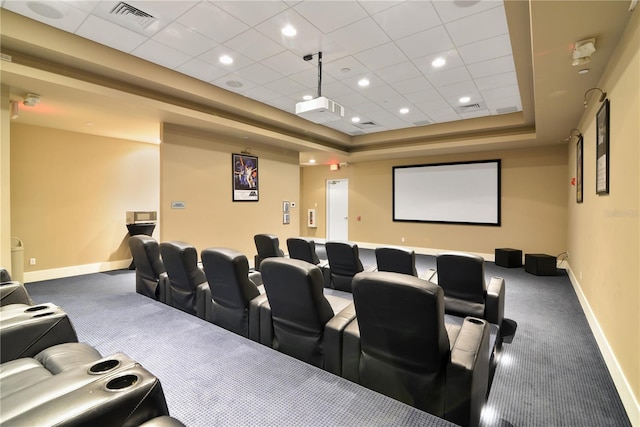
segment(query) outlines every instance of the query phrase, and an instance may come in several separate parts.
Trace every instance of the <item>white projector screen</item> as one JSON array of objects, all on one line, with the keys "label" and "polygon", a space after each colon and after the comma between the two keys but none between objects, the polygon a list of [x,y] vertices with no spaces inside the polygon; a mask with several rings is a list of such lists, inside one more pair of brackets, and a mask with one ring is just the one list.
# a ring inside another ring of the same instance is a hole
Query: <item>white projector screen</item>
[{"label": "white projector screen", "polygon": [[500,226],[501,217],[501,167],[500,160],[486,160],[488,161],[448,163],[425,165],[398,166],[393,168],[393,221],[451,223]]}]

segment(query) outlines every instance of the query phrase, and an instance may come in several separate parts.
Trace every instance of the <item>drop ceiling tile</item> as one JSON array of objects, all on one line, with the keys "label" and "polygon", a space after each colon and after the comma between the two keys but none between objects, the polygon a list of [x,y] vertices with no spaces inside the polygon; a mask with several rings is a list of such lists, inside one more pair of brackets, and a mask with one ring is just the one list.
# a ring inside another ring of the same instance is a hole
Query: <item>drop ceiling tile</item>
[{"label": "drop ceiling tile", "polygon": [[472,77],[475,79],[491,75],[511,72],[515,72],[515,67],[512,55],[509,55],[468,65],[467,67]]},{"label": "drop ceiling tile", "polygon": [[455,47],[444,27],[445,26],[438,26],[395,41],[396,43],[410,59],[419,58],[435,53],[451,50]]},{"label": "drop ceiling tile", "polygon": [[246,24],[227,13],[210,2],[204,1],[177,18],[176,22],[216,42],[221,43],[226,41],[244,32],[250,28]]},{"label": "drop ceiling tile", "polygon": [[403,114],[398,114],[398,118],[405,122],[407,124],[414,126],[414,123],[418,122],[431,121],[430,117],[423,112],[419,108],[411,106],[409,113]]},{"label": "drop ceiling tile", "polygon": [[[255,63],[250,59],[231,49],[221,45],[219,45],[198,56],[199,59],[203,61],[218,67],[231,73]],[[220,57],[223,55],[227,55],[233,58],[233,63],[227,65],[220,63]]]},{"label": "drop ceiling tile", "polygon": [[470,103],[478,102],[478,99],[474,99],[473,97],[479,97],[479,94],[475,85],[471,80],[445,86],[437,87],[438,92],[440,93],[442,97],[448,100],[453,99],[455,100],[455,104],[458,104],[458,98],[465,96],[472,97]]},{"label": "drop ceiling tile", "polygon": [[135,32],[119,26],[96,16],[90,14],[77,30],[76,34],[99,43],[127,53],[131,52],[147,40],[146,37]]},{"label": "drop ceiling tile", "polygon": [[328,33],[354,23],[367,17],[367,13],[357,2],[333,1],[308,1],[298,3],[294,8],[298,13],[304,17],[316,27],[324,33]]},{"label": "drop ceiling tile", "polygon": [[451,109],[449,110],[444,110],[432,113],[429,113],[429,117],[433,120],[434,123],[443,123],[456,121],[460,120],[460,115],[454,111],[456,110]]},{"label": "drop ceiling tile", "polygon": [[354,91],[354,92],[334,97],[332,99],[336,102],[342,105],[346,108],[348,107],[351,108],[357,107],[362,104],[369,104],[372,102],[363,95]]},{"label": "drop ceiling tile", "polygon": [[290,97],[281,97],[268,101],[267,104],[293,114],[295,114],[295,106],[298,101]]},{"label": "drop ceiling tile", "polygon": [[447,113],[453,113],[457,114],[454,109],[450,106],[448,102],[443,99],[439,97],[438,98],[432,99],[415,104],[422,112],[433,118],[436,115]]},{"label": "drop ceiling tile", "polygon": [[260,61],[284,51],[284,47],[281,45],[276,43],[255,30],[251,29],[224,43],[224,45],[238,52],[242,52],[246,56],[255,61]]},{"label": "drop ceiling tile", "polygon": [[517,86],[517,77],[515,72],[510,72],[483,77],[475,80],[477,88],[481,91],[491,89],[507,86]]},{"label": "drop ceiling tile", "polygon": [[353,78],[358,78],[362,75],[369,72],[369,69],[366,67],[353,56],[347,56],[336,60],[330,61],[323,61],[323,74],[332,76],[338,79],[342,79],[346,76]]},{"label": "drop ceiling tile", "polygon": [[205,62],[199,59],[194,58],[181,65],[175,69],[177,71],[203,81],[210,82],[215,80],[228,74],[228,71]]},{"label": "drop ceiling tile", "polygon": [[373,71],[383,68],[402,62],[408,61],[406,56],[394,43],[390,42],[359,53],[355,55],[355,58],[366,67]]},{"label": "drop ceiling tile", "polygon": [[472,112],[469,112],[459,113],[459,116],[463,119],[468,119],[481,117],[485,117],[491,115],[490,111],[486,109],[482,110],[480,110]]},{"label": "drop ceiling tile", "polygon": [[277,92],[291,97],[296,97],[299,93],[299,100],[302,100],[302,96],[307,92],[308,92],[307,88],[298,83],[291,79],[287,78],[282,78],[271,82],[264,85],[269,89]]},{"label": "drop ceiling tile", "polygon": [[284,2],[272,0],[268,1],[258,0],[260,1],[218,1],[216,0],[214,4],[252,27],[257,25],[276,15],[284,10],[289,7]]},{"label": "drop ceiling tile", "polygon": [[383,105],[385,101],[386,101],[397,97],[401,95],[396,91],[389,85],[384,85],[372,88],[368,88],[360,92],[365,96],[373,101]]},{"label": "drop ceiling tile", "polygon": [[398,111],[402,108],[412,109],[412,105],[406,98],[401,95],[396,95],[395,97],[391,97],[385,100],[383,104],[383,109],[399,117],[404,116]]},{"label": "drop ceiling tile", "polygon": [[65,2],[8,1],[3,4],[3,8],[32,19],[68,32],[74,32],[88,15],[85,11],[71,6]]},{"label": "drop ceiling tile", "polygon": [[465,45],[458,48],[459,53],[466,65],[510,55],[512,54],[509,36],[507,34]]},{"label": "drop ceiling tile", "polygon": [[[306,87],[313,88],[317,88],[318,82],[318,71],[315,69],[309,69],[307,70],[289,75],[288,77]],[[337,81],[335,79],[323,72],[322,83],[327,84]]]},{"label": "drop ceiling tile", "polygon": [[66,3],[70,6],[72,6],[85,12],[90,13],[95,9],[98,3],[99,2],[97,2],[93,0],[69,0],[64,3]]},{"label": "drop ceiling tile", "polygon": [[409,1],[405,2],[401,2],[390,8],[375,14],[373,18],[384,31],[393,39],[398,39],[440,25],[440,20],[431,2],[427,1]]},{"label": "drop ceiling tile", "polygon": [[409,61],[395,64],[388,67],[376,70],[375,73],[379,78],[388,83],[391,84],[420,77],[423,74]]},{"label": "drop ceiling tile", "polygon": [[508,29],[504,7],[496,7],[483,12],[468,16],[445,24],[447,30],[454,43],[458,46],[471,43],[504,34],[508,34]]},{"label": "drop ceiling tile", "polygon": [[207,51],[216,45],[214,41],[178,23],[173,22],[159,32],[151,38],[155,41],[174,48],[192,56],[197,56]]},{"label": "drop ceiling tile", "polygon": [[463,0],[461,1],[434,1],[433,5],[444,23],[449,22],[488,10],[503,5],[503,0],[470,1]]},{"label": "drop ceiling tile", "polygon": [[276,71],[285,76],[289,76],[303,71],[316,70],[316,64],[310,61],[306,61],[301,57],[289,51],[285,51],[261,61],[262,64]]},{"label": "drop ceiling tile", "polygon": [[437,104],[448,105],[448,104],[437,91],[436,89],[425,89],[423,90],[416,90],[415,92],[406,94],[404,96],[415,105],[420,106],[421,104],[428,105],[433,105]]},{"label": "drop ceiling tile", "polygon": [[435,72],[433,72],[427,76],[427,78],[433,86],[437,88],[462,82],[471,82],[472,79],[467,70],[466,67],[459,67],[453,69]]},{"label": "drop ceiling tile", "polygon": [[323,83],[322,88],[322,95],[331,98],[351,93],[353,92],[353,89],[349,87],[341,82],[337,81],[333,81],[333,82],[326,84]]},{"label": "drop ceiling tile", "polygon": [[172,47],[165,45],[154,40],[150,39],[145,42],[137,48],[132,51],[131,54],[151,62],[170,69],[173,69],[190,60],[192,57]]},{"label": "drop ceiling tile", "polygon": [[[414,59],[413,61],[421,72],[426,75],[429,75],[436,72],[440,72],[460,67],[464,65],[464,64],[456,49],[451,49],[447,51],[434,53],[420,58]],[[434,67],[432,64],[433,61],[440,58],[445,59],[445,64],[440,67]]]},{"label": "drop ceiling tile", "polygon": [[254,63],[254,64],[236,71],[235,74],[243,78],[251,81],[260,85],[263,85],[270,82],[281,79],[284,76],[263,65],[258,63]]},{"label": "drop ceiling tile", "polygon": [[436,92],[435,91],[429,81],[423,76],[419,76],[414,78],[401,81],[391,84],[392,87],[401,94],[407,96],[420,92],[420,97],[428,94],[421,92],[427,90],[432,92]]},{"label": "drop ceiling tile", "polygon": [[358,3],[371,15],[375,14],[398,4],[398,0],[392,1],[388,1],[382,0],[378,1],[362,0],[358,0]]},{"label": "drop ceiling tile", "polygon": [[[294,52],[302,56],[309,53],[314,53],[320,51],[321,46],[322,34],[319,30],[298,13],[291,9],[288,9],[272,17],[255,27],[256,30],[277,43]],[[293,37],[287,37],[282,34],[281,29],[287,25],[291,25],[297,30],[297,35]]]},{"label": "drop ceiling tile", "polygon": [[354,54],[390,42],[389,38],[371,18],[367,18],[328,34],[328,38],[344,48],[348,51]]}]

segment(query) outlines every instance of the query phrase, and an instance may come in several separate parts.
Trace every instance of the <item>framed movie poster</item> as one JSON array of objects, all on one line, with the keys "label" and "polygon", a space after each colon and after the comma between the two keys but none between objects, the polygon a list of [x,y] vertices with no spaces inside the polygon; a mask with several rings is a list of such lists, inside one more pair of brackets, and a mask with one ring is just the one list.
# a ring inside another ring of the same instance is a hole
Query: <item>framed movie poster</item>
[{"label": "framed movie poster", "polygon": [[583,203],[583,138],[580,134],[576,147],[576,203]]},{"label": "framed movie poster", "polygon": [[596,170],[596,194],[600,195],[609,193],[609,151],[610,147],[609,134],[609,101],[607,98],[598,111],[596,116],[597,126]]},{"label": "framed movie poster", "polygon": [[233,201],[259,201],[259,180],[258,159],[257,157],[244,154],[232,154],[233,184]]}]

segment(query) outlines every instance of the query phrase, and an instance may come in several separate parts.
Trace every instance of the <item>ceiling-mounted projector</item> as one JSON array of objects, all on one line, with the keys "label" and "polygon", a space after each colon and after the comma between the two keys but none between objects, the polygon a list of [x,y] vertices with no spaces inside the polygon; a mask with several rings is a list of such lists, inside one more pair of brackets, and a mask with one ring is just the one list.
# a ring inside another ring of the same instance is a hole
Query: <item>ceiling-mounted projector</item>
[{"label": "ceiling-mounted projector", "polygon": [[341,105],[323,96],[321,96],[311,100],[300,102],[296,104],[296,114],[299,116],[315,123],[325,123],[339,120],[344,117],[344,107]]}]

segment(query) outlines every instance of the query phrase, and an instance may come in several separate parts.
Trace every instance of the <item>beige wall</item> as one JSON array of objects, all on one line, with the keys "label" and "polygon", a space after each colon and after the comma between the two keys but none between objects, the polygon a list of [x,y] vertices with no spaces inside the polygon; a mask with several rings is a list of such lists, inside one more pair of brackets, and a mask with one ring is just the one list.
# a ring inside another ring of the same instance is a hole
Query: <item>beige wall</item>
[{"label": "beige wall", "polygon": [[[11,234],[24,242],[25,273],[40,270],[49,270],[130,259],[124,213],[128,210],[158,210],[159,190],[159,147],[155,145],[12,123],[11,129]],[[29,258],[36,258],[37,265],[29,266]]]},{"label": "beige wall", "polygon": [[[311,207],[317,209],[318,229],[306,228],[306,221],[302,227],[302,234],[325,239],[325,223],[326,217],[325,188],[327,179],[345,178],[349,179],[349,241],[385,244],[413,247],[428,253],[434,250],[458,250],[492,255],[496,247],[510,247],[522,249],[524,253],[545,253],[556,255],[566,251],[566,202],[569,183],[567,179],[567,146],[560,144],[548,147],[429,157],[352,164],[334,173],[325,166],[304,167],[302,175],[302,213]],[[402,165],[477,160],[484,159],[502,159],[502,223],[501,227],[446,224],[392,222],[392,167]]]},{"label": "beige wall", "polygon": [[[300,183],[300,173],[298,154],[288,151],[267,150],[252,142],[251,155],[258,156],[259,178],[259,202],[232,202],[231,153],[239,153],[247,147],[246,142],[229,142],[213,135],[175,126],[165,125],[161,147],[161,241],[176,240],[193,244],[199,252],[208,247],[219,246],[232,248],[245,254],[252,266],[256,252],[253,236],[260,233],[272,233],[279,237],[282,250],[286,250],[286,238],[299,235],[298,207],[292,209],[291,224],[284,225],[282,219],[283,201],[292,201],[299,205]],[[171,201],[180,201],[186,204],[186,209],[171,209]]]},{"label": "beige wall", "polygon": [[[610,103],[610,194],[595,195],[596,131],[596,114],[601,105],[597,100],[598,96],[593,96],[578,127],[584,136],[584,203],[576,204],[574,192],[568,195],[570,269],[572,277],[588,306],[587,314],[595,319],[596,338],[599,332],[604,335],[605,346],[609,346],[615,363],[619,364],[635,396],[636,413],[630,415],[632,422],[640,423],[637,403],[640,398],[640,213],[640,151],[638,147],[640,140],[640,15],[636,10],[599,86],[607,92]],[[570,176],[575,176],[575,140],[570,146]]]}]

